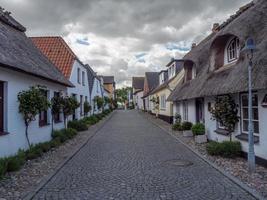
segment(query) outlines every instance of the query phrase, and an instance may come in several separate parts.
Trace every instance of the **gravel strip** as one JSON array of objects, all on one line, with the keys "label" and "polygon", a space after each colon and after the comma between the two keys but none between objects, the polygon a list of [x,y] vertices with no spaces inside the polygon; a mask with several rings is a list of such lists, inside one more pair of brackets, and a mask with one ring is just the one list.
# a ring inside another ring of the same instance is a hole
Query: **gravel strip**
[{"label": "gravel strip", "polygon": [[79,132],[77,136],[71,140],[67,141],[62,145],[60,147],[51,149],[49,152],[45,153],[42,157],[32,160],[27,161],[26,163],[19,171],[15,172],[7,173],[6,177],[0,181],[0,200],[21,200],[26,195],[33,190],[39,185],[43,178],[49,175],[63,162],[89,138],[93,136],[95,132],[109,117],[104,118],[106,119],[101,120],[98,124],[91,126],[88,130],[83,132]]},{"label": "gravel strip", "polygon": [[224,158],[216,156],[211,156],[207,154],[206,148],[206,144],[196,144],[193,137],[183,137],[182,134],[176,131],[172,131],[171,125],[161,120],[156,118],[152,115],[146,114],[147,117],[159,124],[170,132],[176,137],[194,149],[207,159],[212,162],[225,171],[238,179],[245,184],[251,188],[256,190],[258,192],[265,198],[267,198],[267,168],[263,166],[259,165],[256,165],[256,173],[255,173],[251,175],[248,173],[247,161],[245,158],[239,157],[234,159]]}]

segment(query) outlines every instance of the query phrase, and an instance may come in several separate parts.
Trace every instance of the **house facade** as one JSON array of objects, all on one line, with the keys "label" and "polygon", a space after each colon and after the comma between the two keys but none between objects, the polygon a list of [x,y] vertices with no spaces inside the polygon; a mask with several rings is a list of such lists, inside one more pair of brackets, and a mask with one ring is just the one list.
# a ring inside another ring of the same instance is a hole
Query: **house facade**
[{"label": "house facade", "polygon": [[155,114],[159,117],[159,118],[169,123],[173,122],[174,113],[173,115],[173,103],[169,101],[167,101],[167,99],[178,83],[183,79],[184,75],[183,64],[183,60],[179,60],[173,59],[167,64],[167,70],[162,70],[159,74],[159,84],[150,94],[150,95],[154,101],[154,107],[155,109],[151,112]]},{"label": "house facade", "polygon": [[103,83],[104,87],[108,92],[109,90],[110,98],[115,99],[115,93],[116,85],[115,83],[114,76],[101,76],[102,79],[103,77]]},{"label": "house facade", "polygon": [[80,61],[67,44],[61,37],[32,37],[31,39],[36,46],[64,75],[75,87],[66,89],[68,96],[73,96],[80,104],[80,106],[70,118],[71,119],[80,119],[84,117],[84,111],[83,106],[85,101],[89,101],[90,97],[89,88],[87,69],[85,65]]},{"label": "house facade", "polygon": [[150,112],[152,113],[155,108],[153,102],[150,100],[152,100],[152,96],[150,96],[150,94],[157,86],[159,82],[158,72],[146,72],[145,74],[144,85],[143,98],[142,96],[143,102],[143,107],[144,111]]},{"label": "house facade", "polygon": [[[266,103],[267,99],[266,52],[265,44],[267,40],[266,31],[260,24],[267,18],[267,1],[259,0],[248,4],[240,8],[238,12],[225,22],[220,25],[215,24],[210,35],[191,50],[183,59],[187,62],[185,65],[186,72],[184,81],[177,85],[177,86],[168,99],[174,102],[174,112],[181,114],[183,121],[200,122],[205,124],[207,136],[210,140],[219,141],[230,140],[230,134],[233,140],[241,141],[243,151],[248,153],[248,74],[247,67],[249,63],[247,56],[241,51],[244,47],[247,39],[252,38],[255,40],[258,51],[254,52],[253,61],[252,79],[253,95],[253,107],[254,147],[258,162],[266,162],[267,158],[267,136],[265,133],[267,121],[267,114]],[[211,110],[215,106],[216,98],[228,95],[234,102],[238,110],[237,114],[239,121],[236,125],[232,134],[227,131],[224,125],[212,119]],[[186,75],[189,67],[195,69],[196,75],[192,80],[186,80]]]},{"label": "house facade", "polygon": [[143,98],[144,82],[144,77],[133,77],[132,80],[132,90],[133,102],[135,109],[142,110],[144,109],[143,105],[143,101],[142,96]]},{"label": "house facade", "polygon": [[[19,104],[17,96],[19,92],[27,90],[33,86],[42,86],[46,88],[45,90],[48,100],[60,92],[66,93],[68,87],[74,87],[51,62],[37,49],[29,38],[25,34],[26,29],[20,24],[7,12],[0,10],[0,41],[1,45],[0,70],[0,157],[10,156],[16,154],[19,149],[27,149],[28,145],[25,133],[25,124],[21,114],[19,112]],[[52,126],[52,121],[50,109],[45,111],[42,111],[30,125],[28,130],[30,143],[35,144],[42,142],[49,141],[51,138]],[[63,117],[59,112],[59,120],[54,123],[54,129],[59,129],[64,128]]]}]

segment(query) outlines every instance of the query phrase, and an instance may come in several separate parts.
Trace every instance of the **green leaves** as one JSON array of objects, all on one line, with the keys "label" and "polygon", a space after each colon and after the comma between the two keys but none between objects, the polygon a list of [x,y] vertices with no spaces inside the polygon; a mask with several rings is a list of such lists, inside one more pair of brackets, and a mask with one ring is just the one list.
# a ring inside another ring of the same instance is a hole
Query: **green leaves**
[{"label": "green leaves", "polygon": [[63,113],[65,117],[66,117],[74,113],[75,112],[75,108],[76,110],[80,105],[78,101],[73,97],[66,96],[65,98],[64,96],[62,103],[63,107],[62,107],[63,109]]},{"label": "green leaves", "polygon": [[233,132],[235,127],[235,125],[239,120],[238,113],[238,109],[237,105],[230,95],[223,95],[225,96],[220,96],[216,97],[214,107],[212,108],[211,109],[212,118],[217,121],[221,124],[226,127],[228,131]]},{"label": "green leaves", "polygon": [[97,105],[98,111],[101,107],[102,109],[103,104],[104,106],[104,102],[103,98],[99,97],[100,96],[95,96],[93,100]]},{"label": "green leaves", "polygon": [[92,109],[90,104],[86,101],[85,100],[83,107],[84,105],[84,113],[86,113],[86,114],[90,112],[91,110]]},{"label": "green leaves", "polygon": [[23,91],[18,94],[19,108],[19,114],[20,112],[23,116],[24,120],[27,126],[31,121],[34,121],[37,114],[38,114],[42,111],[46,110],[50,107],[50,103],[45,95],[45,91],[46,92],[43,87],[37,86],[39,87],[30,87],[30,89],[25,91]]}]

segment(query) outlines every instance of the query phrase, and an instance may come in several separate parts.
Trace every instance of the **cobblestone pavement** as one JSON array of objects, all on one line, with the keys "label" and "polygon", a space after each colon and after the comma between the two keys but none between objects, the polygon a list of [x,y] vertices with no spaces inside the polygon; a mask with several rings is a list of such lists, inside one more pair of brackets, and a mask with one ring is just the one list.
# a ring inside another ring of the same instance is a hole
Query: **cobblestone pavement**
[{"label": "cobblestone pavement", "polygon": [[[201,159],[180,143],[165,133],[145,118],[135,111],[118,111],[113,116],[101,130],[90,140],[88,144],[84,147],[38,192],[34,199],[72,199],[100,199],[98,200],[113,199],[178,199],[192,200],[229,199],[255,199],[241,188]],[[178,166],[183,162],[171,162],[174,161],[184,161],[188,161],[186,166]]]}]

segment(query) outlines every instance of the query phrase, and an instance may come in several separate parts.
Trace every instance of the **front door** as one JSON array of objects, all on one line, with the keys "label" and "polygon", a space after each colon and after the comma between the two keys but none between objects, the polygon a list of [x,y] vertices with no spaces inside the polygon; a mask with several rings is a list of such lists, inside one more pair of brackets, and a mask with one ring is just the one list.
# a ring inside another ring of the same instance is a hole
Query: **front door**
[{"label": "front door", "polygon": [[3,82],[0,82],[0,132],[3,132],[4,130],[4,86]]},{"label": "front door", "polygon": [[206,122],[204,120],[204,100],[203,98],[199,98],[197,99],[196,100],[196,120],[198,123],[202,123]]}]

